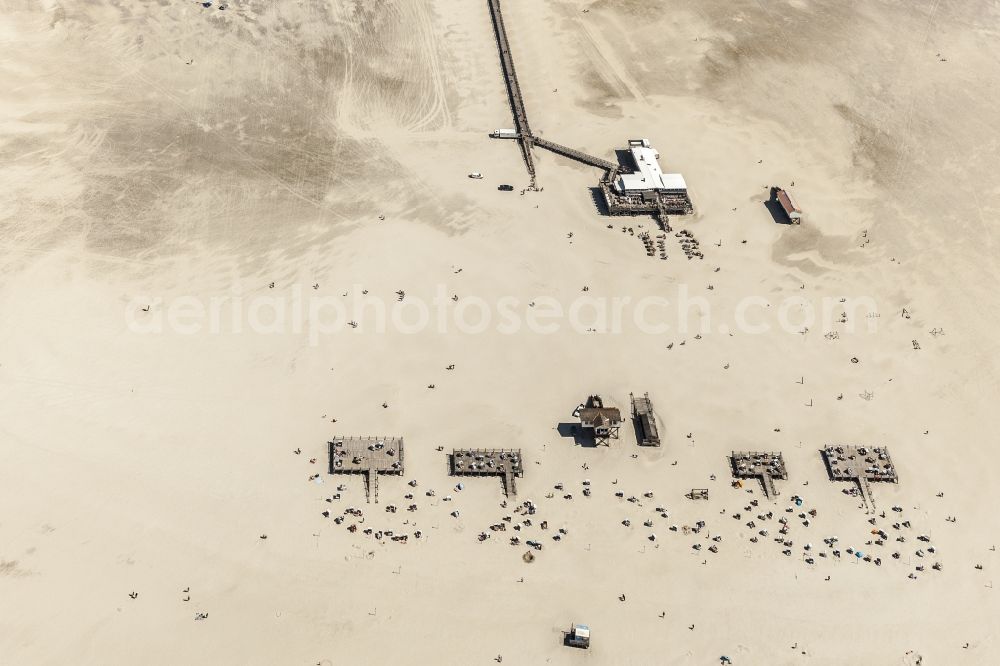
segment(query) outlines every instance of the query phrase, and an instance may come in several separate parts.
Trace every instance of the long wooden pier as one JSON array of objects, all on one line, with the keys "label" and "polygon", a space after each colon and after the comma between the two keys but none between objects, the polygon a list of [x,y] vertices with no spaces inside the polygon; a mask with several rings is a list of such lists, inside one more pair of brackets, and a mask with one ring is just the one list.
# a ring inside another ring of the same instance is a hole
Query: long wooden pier
[{"label": "long wooden pier", "polygon": [[529,123],[512,57],[500,6],[500,0],[488,0],[504,77],[519,143],[528,173],[531,179],[531,188],[535,186],[536,173],[531,150],[535,145],[574,160],[609,171],[620,170],[620,166],[614,163],[533,135]]},{"label": "long wooden pier", "polygon": [[638,445],[643,446],[660,446],[661,442],[659,436],[652,404],[647,392],[643,397],[637,398],[630,394],[634,424]]},{"label": "long wooden pier", "polygon": [[530,127],[510,48],[499,0],[488,0],[489,8],[518,141],[530,179],[529,189],[536,190],[536,170],[532,154],[532,146],[537,146],[576,161],[602,169],[605,173],[600,182],[600,187],[611,215],[628,215],[651,214],[657,217],[663,230],[669,231],[668,215],[686,215],[693,212],[693,207],[686,191],[678,194],[659,192],[652,196],[619,194],[614,187],[614,182],[619,173],[630,173],[632,168],[535,136]]},{"label": "long wooden pier", "polygon": [[531,188],[535,186],[535,170],[531,150],[534,140],[529,124],[513,62],[501,11],[499,0],[489,0],[490,11],[498,46],[503,73],[512,110],[515,127],[518,133],[518,141],[531,181]]}]

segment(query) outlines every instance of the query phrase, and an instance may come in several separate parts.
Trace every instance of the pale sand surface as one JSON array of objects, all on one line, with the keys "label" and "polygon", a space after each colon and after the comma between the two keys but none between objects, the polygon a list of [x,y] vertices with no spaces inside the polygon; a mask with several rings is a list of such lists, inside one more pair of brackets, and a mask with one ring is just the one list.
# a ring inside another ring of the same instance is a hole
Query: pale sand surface
[{"label": "pale sand surface", "polygon": [[[997,9],[988,3],[504,2],[505,15],[533,129],[550,139],[609,158],[630,136],[650,137],[667,169],[685,174],[698,213],[674,225],[695,231],[706,260],[686,261],[671,234],[668,262],[648,258],[621,224],[653,228],[650,218],[602,219],[590,198],[599,172],[537,150],[540,193],[497,193],[498,183],[528,184],[516,146],[485,135],[511,123],[486,5],[479,2],[233,3],[223,12],[194,3],[6,3],[0,23],[0,564],[0,662],[15,664],[235,664],[446,663],[592,663],[766,664],[990,664],[999,646],[997,472],[996,158],[1000,127]],[[349,328],[311,344],[307,333],[135,333],[125,325],[128,303],[148,298],[147,326],[179,298],[372,295],[432,299],[439,284],[460,297],[536,299],[589,296],[674,297],[682,284],[712,305],[711,333],[553,333],[380,333]],[[497,479],[470,480],[456,493],[438,447],[522,447],[528,468],[517,497],[537,503],[536,525],[522,535],[546,544],[530,565],[502,532],[481,544],[475,536],[507,513]],[[717,331],[746,296],[875,299],[878,331],[746,334]],[[343,500],[327,503],[340,479],[323,475],[326,441],[335,434],[394,434],[406,437],[406,475],[382,481],[380,505],[365,505],[361,479],[347,479]],[[640,451],[628,426],[610,448],[579,447],[555,429],[591,391],[626,410],[630,391],[651,393],[666,445]],[[827,478],[817,449],[837,442],[888,445],[902,483],[874,488],[890,541],[873,547],[866,512]],[[744,448],[783,451],[790,474],[776,503],[731,487],[725,455]],[[808,219],[800,228],[775,225],[763,204],[767,185],[791,182]],[[351,533],[320,513],[365,508],[366,526],[425,535],[404,545]],[[883,558],[882,566],[828,557],[806,565],[802,545],[830,536]],[[792,557],[768,536],[753,544],[745,520],[768,509],[791,519]],[[595,643],[588,653],[559,645],[570,622],[591,624]],[[403,506],[413,477],[418,512],[383,513],[386,504]],[[919,533],[930,535],[937,554],[916,558]],[[707,503],[683,498],[692,486],[711,489]],[[913,528],[892,530],[895,504]],[[808,529],[794,516],[811,507],[819,512]],[[699,536],[667,530],[706,521]],[[783,512],[794,493],[806,498],[802,510]],[[574,498],[545,497],[559,481]]]}]

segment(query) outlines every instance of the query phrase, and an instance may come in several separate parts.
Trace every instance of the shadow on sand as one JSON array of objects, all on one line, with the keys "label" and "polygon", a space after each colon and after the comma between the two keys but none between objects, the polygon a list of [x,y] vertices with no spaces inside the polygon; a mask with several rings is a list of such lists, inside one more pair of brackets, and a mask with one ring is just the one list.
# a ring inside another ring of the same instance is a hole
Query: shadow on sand
[{"label": "shadow on sand", "polygon": [[593,435],[582,428],[579,423],[572,423],[564,422],[558,424],[557,429],[561,437],[566,438],[573,437],[575,445],[586,447],[596,447],[597,445]]},{"label": "shadow on sand", "polygon": [[628,149],[617,148],[615,151],[615,159],[620,167],[629,169],[633,169],[635,165],[631,151]]},{"label": "shadow on sand", "polygon": [[600,216],[611,216],[611,214],[604,196],[599,186],[589,188],[593,202]]}]

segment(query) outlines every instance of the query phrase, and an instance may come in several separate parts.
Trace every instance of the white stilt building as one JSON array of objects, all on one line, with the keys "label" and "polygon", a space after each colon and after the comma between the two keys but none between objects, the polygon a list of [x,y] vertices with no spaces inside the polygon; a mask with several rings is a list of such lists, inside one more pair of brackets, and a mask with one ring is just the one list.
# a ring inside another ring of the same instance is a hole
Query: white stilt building
[{"label": "white stilt building", "polygon": [[629,139],[629,148],[635,167],[635,172],[619,174],[615,182],[615,187],[621,195],[640,194],[647,192],[654,192],[666,194],[687,194],[687,185],[682,175],[677,173],[664,173],[658,163],[660,155],[647,139]]}]

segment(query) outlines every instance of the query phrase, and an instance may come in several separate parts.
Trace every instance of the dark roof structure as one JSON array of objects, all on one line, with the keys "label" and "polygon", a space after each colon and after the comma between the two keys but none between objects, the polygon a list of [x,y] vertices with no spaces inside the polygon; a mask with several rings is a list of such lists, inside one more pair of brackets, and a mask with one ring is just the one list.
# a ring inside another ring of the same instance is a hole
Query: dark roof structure
[{"label": "dark roof structure", "polygon": [[789,219],[795,221],[799,220],[802,216],[802,212],[793,201],[788,193],[783,189],[778,188],[776,194],[776,199]]},{"label": "dark roof structure", "polygon": [[599,407],[597,408],[585,408],[580,411],[580,416],[581,424],[585,427],[603,428],[622,424],[621,413],[618,408],[611,408]]},{"label": "dark roof structure", "polygon": [[634,421],[637,443],[641,446],[660,446],[661,442],[651,401],[647,392],[644,397],[638,398],[631,396],[632,410],[632,416]]}]

